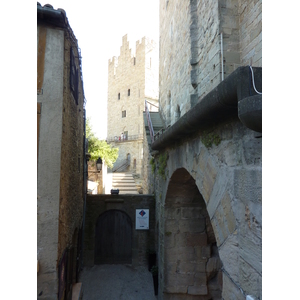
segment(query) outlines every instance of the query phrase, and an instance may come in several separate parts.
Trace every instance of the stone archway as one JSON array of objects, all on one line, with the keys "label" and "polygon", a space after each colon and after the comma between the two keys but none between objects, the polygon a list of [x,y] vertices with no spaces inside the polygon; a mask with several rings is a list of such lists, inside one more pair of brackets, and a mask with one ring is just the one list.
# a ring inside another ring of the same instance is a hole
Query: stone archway
[{"label": "stone archway", "polygon": [[221,271],[222,263],[219,257],[216,240],[207,210],[205,202],[196,185],[195,181],[185,168],[180,168],[175,171],[170,180],[166,196],[164,212],[164,290],[164,299],[200,299],[204,300],[215,299],[222,299],[222,273]]}]

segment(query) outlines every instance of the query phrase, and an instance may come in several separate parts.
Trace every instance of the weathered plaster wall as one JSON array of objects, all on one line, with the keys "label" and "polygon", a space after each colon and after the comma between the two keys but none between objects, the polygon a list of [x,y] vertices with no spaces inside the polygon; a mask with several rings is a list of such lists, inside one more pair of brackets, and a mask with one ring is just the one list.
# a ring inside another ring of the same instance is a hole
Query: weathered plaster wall
[{"label": "weathered plaster wall", "polygon": [[[153,196],[147,195],[87,195],[86,222],[84,236],[84,256],[83,258],[85,266],[94,266],[95,238],[95,227],[97,218],[104,212],[113,209],[117,209],[123,211],[131,218],[132,224],[132,265],[136,266],[147,265],[147,257],[146,253],[148,249],[153,249],[155,242],[155,200]],[[149,209],[149,230],[135,230],[135,219],[136,209]]]},{"label": "weathered plaster wall", "polygon": [[168,156],[165,181],[158,174],[158,164],[156,170],[155,194],[157,199],[156,214],[156,221],[159,228],[159,240],[158,245],[160,277],[161,275],[159,299],[164,299],[163,293],[166,292],[164,285],[164,275],[163,270],[170,267],[164,263],[164,248],[166,199],[170,179],[176,170],[183,168],[192,176],[199,191],[205,202],[216,240],[221,261],[223,265],[223,286],[222,297],[227,300],[234,299],[243,299],[249,294],[261,299],[262,261],[261,254],[262,240],[261,231],[262,227],[261,210],[261,139],[255,138],[256,134],[245,127],[236,119],[220,125],[212,130],[212,136],[219,136],[221,140],[219,146],[213,145],[210,149],[205,146],[208,134],[200,131],[191,138],[182,139],[180,143],[166,149]]},{"label": "weathered plaster wall", "polygon": [[[39,136],[39,149],[37,181],[37,256],[40,266],[39,272],[37,277],[38,293],[42,292],[50,299],[57,299],[58,280],[57,276],[58,242],[60,183],[61,157],[61,148],[63,113],[63,95],[64,83],[63,79],[64,73],[64,32],[61,30],[46,28],[46,40],[44,70],[44,78],[41,93],[37,95],[37,102],[41,103],[40,131]],[[38,26],[38,42],[41,28],[42,27]]]},{"label": "weathered plaster wall", "polygon": [[[75,282],[78,231],[82,224],[83,202],[83,127],[83,108],[84,98],[76,42],[68,30],[65,31],[48,24],[44,25],[40,22],[38,26],[38,89],[37,102],[41,104],[41,108],[39,132],[37,198],[37,254],[40,266],[37,278],[37,289],[38,299],[57,299],[58,287],[58,263],[62,256],[63,252],[66,248],[73,249],[74,257],[71,263],[73,263],[73,273],[68,276]],[[77,59],[76,64],[79,71],[79,96],[77,105],[70,90],[70,49],[71,45],[75,51]]]}]

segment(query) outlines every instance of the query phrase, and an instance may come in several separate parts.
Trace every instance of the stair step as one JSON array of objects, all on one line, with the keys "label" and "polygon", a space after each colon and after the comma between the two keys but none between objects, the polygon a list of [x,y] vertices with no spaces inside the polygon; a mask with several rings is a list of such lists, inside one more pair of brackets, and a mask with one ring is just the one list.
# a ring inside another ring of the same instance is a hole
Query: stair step
[{"label": "stair step", "polygon": [[116,183],[122,183],[135,184],[135,181],[133,180],[114,180],[111,182]]},{"label": "stair step", "polygon": [[136,186],[135,181],[131,173],[123,172],[114,172],[116,173],[112,173],[112,185],[113,189],[119,189],[119,194],[139,194]]},{"label": "stair step", "polygon": [[117,185],[113,185],[114,190],[115,189],[124,190],[136,190],[138,189],[134,186],[129,186]]}]

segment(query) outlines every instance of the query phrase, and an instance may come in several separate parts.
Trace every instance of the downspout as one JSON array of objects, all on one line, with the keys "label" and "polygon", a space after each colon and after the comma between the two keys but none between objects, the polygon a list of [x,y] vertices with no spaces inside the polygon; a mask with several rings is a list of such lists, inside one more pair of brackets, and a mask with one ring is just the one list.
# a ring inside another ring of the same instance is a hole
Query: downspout
[{"label": "downspout", "polygon": [[[261,106],[262,100],[261,95],[257,95],[252,85],[248,84],[252,80],[249,74],[249,66],[243,66],[245,67],[240,67],[233,72],[208,94],[203,98],[174,124],[170,127],[166,129],[164,133],[157,138],[151,145],[152,150],[159,150],[169,146],[174,143],[184,138],[200,129],[205,129],[225,120],[235,116],[240,118],[241,122],[251,129],[256,131],[261,132],[261,114],[262,110]],[[255,129],[251,128],[247,123],[242,121],[242,117],[244,113],[239,110],[239,102],[246,98],[250,100],[254,99],[255,96],[255,104],[250,115],[256,115],[250,119],[255,126]],[[262,90],[261,86],[262,68],[253,68],[257,89]]]}]

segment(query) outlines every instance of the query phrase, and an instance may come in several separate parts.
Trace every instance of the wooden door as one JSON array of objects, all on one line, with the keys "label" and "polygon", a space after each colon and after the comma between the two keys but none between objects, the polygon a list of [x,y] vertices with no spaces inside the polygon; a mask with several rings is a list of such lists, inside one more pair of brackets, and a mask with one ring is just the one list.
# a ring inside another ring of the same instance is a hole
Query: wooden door
[{"label": "wooden door", "polygon": [[125,213],[121,211],[117,210],[109,210],[99,216],[96,222],[95,239],[95,264],[132,264],[132,223],[130,217]]}]

